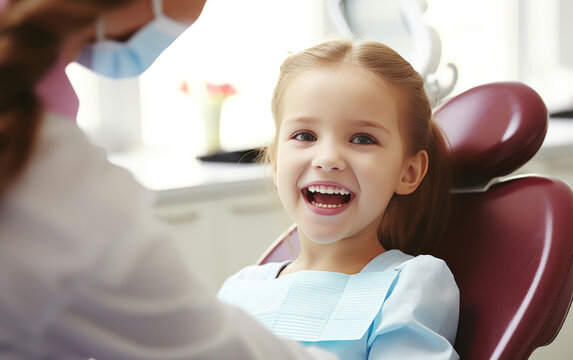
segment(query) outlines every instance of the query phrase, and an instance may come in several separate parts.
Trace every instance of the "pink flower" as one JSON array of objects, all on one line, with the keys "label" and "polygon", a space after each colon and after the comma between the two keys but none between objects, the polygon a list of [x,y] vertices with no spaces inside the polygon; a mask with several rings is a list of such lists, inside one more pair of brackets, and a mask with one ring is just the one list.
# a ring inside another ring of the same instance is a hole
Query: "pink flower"
[{"label": "pink flower", "polygon": [[[210,101],[223,101],[227,98],[238,93],[234,86],[229,83],[219,84],[215,84],[206,82],[205,85],[207,95]],[[179,91],[186,95],[191,96],[192,92],[191,88],[189,84],[185,79],[180,84],[178,88]]]},{"label": "pink flower", "polygon": [[179,91],[180,91],[186,94],[190,94],[190,90],[187,81],[184,80],[179,87]]},{"label": "pink flower", "polygon": [[208,94],[210,98],[222,100],[237,93],[237,91],[230,83],[218,84],[206,83],[207,94]]}]

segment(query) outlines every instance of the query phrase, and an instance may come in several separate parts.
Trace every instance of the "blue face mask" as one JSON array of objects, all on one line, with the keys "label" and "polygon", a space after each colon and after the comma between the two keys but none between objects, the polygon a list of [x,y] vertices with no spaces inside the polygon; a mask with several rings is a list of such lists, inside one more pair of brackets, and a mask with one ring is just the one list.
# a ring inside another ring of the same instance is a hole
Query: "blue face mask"
[{"label": "blue face mask", "polygon": [[141,28],[127,42],[122,42],[106,39],[103,18],[97,23],[97,42],[84,48],[76,61],[97,73],[108,77],[117,79],[138,76],[148,69],[160,54],[180,35],[187,29],[189,25],[177,22],[167,17],[163,13],[161,0],[153,0],[155,19]]}]

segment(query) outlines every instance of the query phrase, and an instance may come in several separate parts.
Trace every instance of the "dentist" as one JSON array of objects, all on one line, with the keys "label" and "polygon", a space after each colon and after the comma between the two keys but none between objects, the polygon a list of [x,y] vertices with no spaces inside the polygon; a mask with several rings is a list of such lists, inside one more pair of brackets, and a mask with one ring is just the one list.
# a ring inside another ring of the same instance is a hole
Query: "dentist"
[{"label": "dentist", "polygon": [[109,163],[103,151],[91,145],[74,122],[78,101],[64,71],[66,65],[77,58],[80,63],[103,75],[116,78],[139,75],[201,13],[205,0],[0,0],[0,359],[96,359],[100,360],[147,359],[332,359],[330,354],[273,336],[243,312],[220,303],[189,270],[175,248],[171,231],[157,220],[152,209],[152,196],[128,172]]}]

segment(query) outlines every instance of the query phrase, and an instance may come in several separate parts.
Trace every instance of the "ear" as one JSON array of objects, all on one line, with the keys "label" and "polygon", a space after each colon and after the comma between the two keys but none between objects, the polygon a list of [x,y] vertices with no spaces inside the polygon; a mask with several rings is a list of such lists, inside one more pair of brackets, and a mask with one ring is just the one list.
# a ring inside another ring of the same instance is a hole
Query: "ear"
[{"label": "ear", "polygon": [[403,166],[400,180],[396,188],[396,193],[402,195],[410,194],[415,191],[423,179],[428,169],[428,165],[429,161],[427,152],[425,150],[421,150],[416,154],[406,159]]}]

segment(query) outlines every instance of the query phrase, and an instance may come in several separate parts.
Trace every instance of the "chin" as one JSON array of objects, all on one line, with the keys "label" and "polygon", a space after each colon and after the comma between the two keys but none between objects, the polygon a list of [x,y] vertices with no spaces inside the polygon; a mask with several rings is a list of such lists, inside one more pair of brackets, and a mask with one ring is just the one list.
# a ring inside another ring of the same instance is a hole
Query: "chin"
[{"label": "chin", "polygon": [[327,231],[320,231],[312,230],[310,231],[303,229],[303,232],[306,238],[313,242],[313,243],[325,245],[332,244],[342,239],[342,237],[338,234],[334,234],[328,231],[331,229],[326,229]]}]

